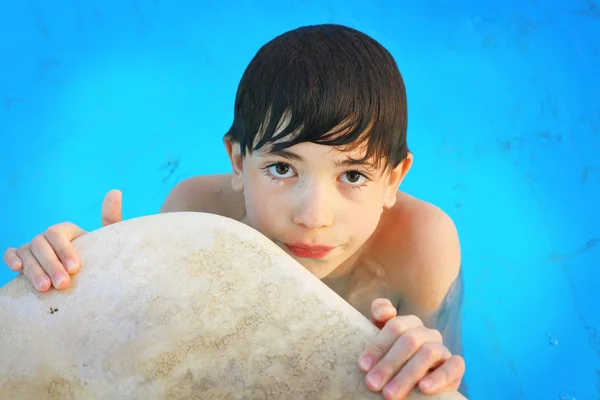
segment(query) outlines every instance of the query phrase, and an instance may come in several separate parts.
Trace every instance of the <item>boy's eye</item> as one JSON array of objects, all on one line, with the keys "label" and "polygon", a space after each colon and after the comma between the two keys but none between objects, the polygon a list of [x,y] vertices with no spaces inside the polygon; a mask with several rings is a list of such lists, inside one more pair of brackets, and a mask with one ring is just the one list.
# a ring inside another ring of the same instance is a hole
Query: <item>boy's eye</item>
[{"label": "boy's eye", "polygon": [[278,177],[279,178],[284,178],[293,176],[293,171],[288,164],[282,163],[276,163],[268,167],[268,171],[274,176]]},{"label": "boy's eye", "polygon": [[364,175],[357,171],[350,171],[345,173],[343,176],[346,177],[347,183],[355,185],[363,182],[361,181],[367,178]]}]

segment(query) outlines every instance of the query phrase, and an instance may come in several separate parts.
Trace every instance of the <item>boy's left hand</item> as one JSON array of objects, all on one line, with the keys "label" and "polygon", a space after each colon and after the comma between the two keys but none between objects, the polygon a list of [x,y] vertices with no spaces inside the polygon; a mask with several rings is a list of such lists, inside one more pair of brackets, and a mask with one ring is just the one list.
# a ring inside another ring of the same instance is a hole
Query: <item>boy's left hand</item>
[{"label": "boy's left hand", "polygon": [[390,301],[386,299],[377,299],[372,303],[371,310],[372,320],[378,327],[382,328],[379,334],[367,346],[359,359],[359,368],[366,373],[366,384],[369,389],[376,392],[382,391],[384,398],[388,400],[404,399],[416,385],[424,394],[433,394],[446,390],[457,390],[461,382],[465,369],[465,364],[463,358],[452,354],[443,344],[441,333],[436,330],[426,328],[417,316],[397,316],[397,311]]}]

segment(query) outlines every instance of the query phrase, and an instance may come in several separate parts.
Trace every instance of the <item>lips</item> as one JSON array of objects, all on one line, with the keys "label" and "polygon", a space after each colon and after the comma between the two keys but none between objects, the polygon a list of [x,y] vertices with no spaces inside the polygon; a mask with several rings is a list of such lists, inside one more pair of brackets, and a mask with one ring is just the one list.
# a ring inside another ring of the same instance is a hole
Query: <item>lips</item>
[{"label": "lips", "polygon": [[292,244],[284,243],[291,253],[298,257],[303,258],[308,258],[315,259],[322,258],[328,255],[336,247],[324,246],[313,246],[300,243],[294,243]]}]

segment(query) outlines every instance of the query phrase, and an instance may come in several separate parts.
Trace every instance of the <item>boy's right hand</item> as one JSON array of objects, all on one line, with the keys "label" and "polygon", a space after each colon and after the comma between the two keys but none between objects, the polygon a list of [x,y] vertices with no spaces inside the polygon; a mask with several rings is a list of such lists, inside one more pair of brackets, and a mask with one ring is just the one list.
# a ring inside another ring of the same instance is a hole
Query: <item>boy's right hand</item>
[{"label": "boy's right hand", "polygon": [[[4,254],[4,261],[9,268],[16,272],[22,272],[37,290],[44,292],[48,290],[53,286],[58,289],[63,289],[69,287],[71,283],[70,275],[77,273],[82,265],[71,242],[86,233],[83,229],[69,222],[65,222],[50,227],[45,232],[38,235],[29,243],[25,244],[18,248],[8,248]],[[113,224],[122,220],[122,193],[117,190],[111,190],[106,194],[102,207],[102,226]]]}]

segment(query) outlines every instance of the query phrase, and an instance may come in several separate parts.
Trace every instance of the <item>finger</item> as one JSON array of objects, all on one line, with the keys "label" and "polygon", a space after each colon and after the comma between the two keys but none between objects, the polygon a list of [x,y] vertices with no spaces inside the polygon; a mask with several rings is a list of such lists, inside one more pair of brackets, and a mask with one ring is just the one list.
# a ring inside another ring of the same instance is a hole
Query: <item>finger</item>
[{"label": "finger", "polygon": [[397,311],[389,299],[384,298],[380,298],[373,301],[371,307],[371,318],[373,323],[380,329],[384,326],[386,322],[393,318],[397,316]]},{"label": "finger", "polygon": [[451,355],[442,365],[435,369],[423,378],[419,383],[419,388],[423,393],[428,394],[436,393],[445,389],[450,388],[455,390],[459,388],[461,382],[465,372],[465,361],[461,356],[455,355]]},{"label": "finger", "polygon": [[423,326],[421,320],[415,316],[398,316],[388,321],[383,328],[375,338],[369,342],[359,359],[359,368],[364,372],[369,371],[390,349],[393,346],[397,339],[410,329]]},{"label": "finger", "polygon": [[[78,272],[81,266],[81,262],[73,245],[72,241],[86,233],[85,231],[76,225],[68,222],[66,222],[51,227],[43,234],[52,248],[55,254],[66,270],[70,275]],[[39,260],[43,265],[45,261]]]},{"label": "finger", "polygon": [[70,284],[70,276],[63,265],[59,260],[57,255],[45,236],[41,235],[37,235],[31,242],[30,247],[31,252],[41,267],[52,281],[54,288],[61,289],[68,287]]},{"label": "finger", "polygon": [[441,365],[453,355],[449,351],[442,343],[428,342],[421,346],[415,354],[389,382],[383,389],[382,393],[385,399],[400,399],[406,397],[411,390],[426,376],[431,369],[434,369]]},{"label": "finger", "polygon": [[18,272],[22,271],[23,265],[22,261],[17,254],[17,249],[12,247],[6,250],[4,254],[4,260],[5,264],[13,271]]},{"label": "finger", "polygon": [[31,252],[29,244],[21,246],[18,250],[17,253],[23,264],[23,274],[38,291],[44,292],[50,289],[52,282],[40,265],[33,254]]},{"label": "finger", "polygon": [[366,380],[367,386],[373,390],[378,391],[382,389],[384,385],[388,383],[420,349],[426,342],[441,343],[441,335],[438,331],[426,328],[422,326],[410,330],[406,332],[396,340],[380,361],[375,364],[366,376]]},{"label": "finger", "polygon": [[105,226],[122,221],[122,193],[118,190],[112,190],[107,193],[103,202],[102,209],[102,226]]}]

